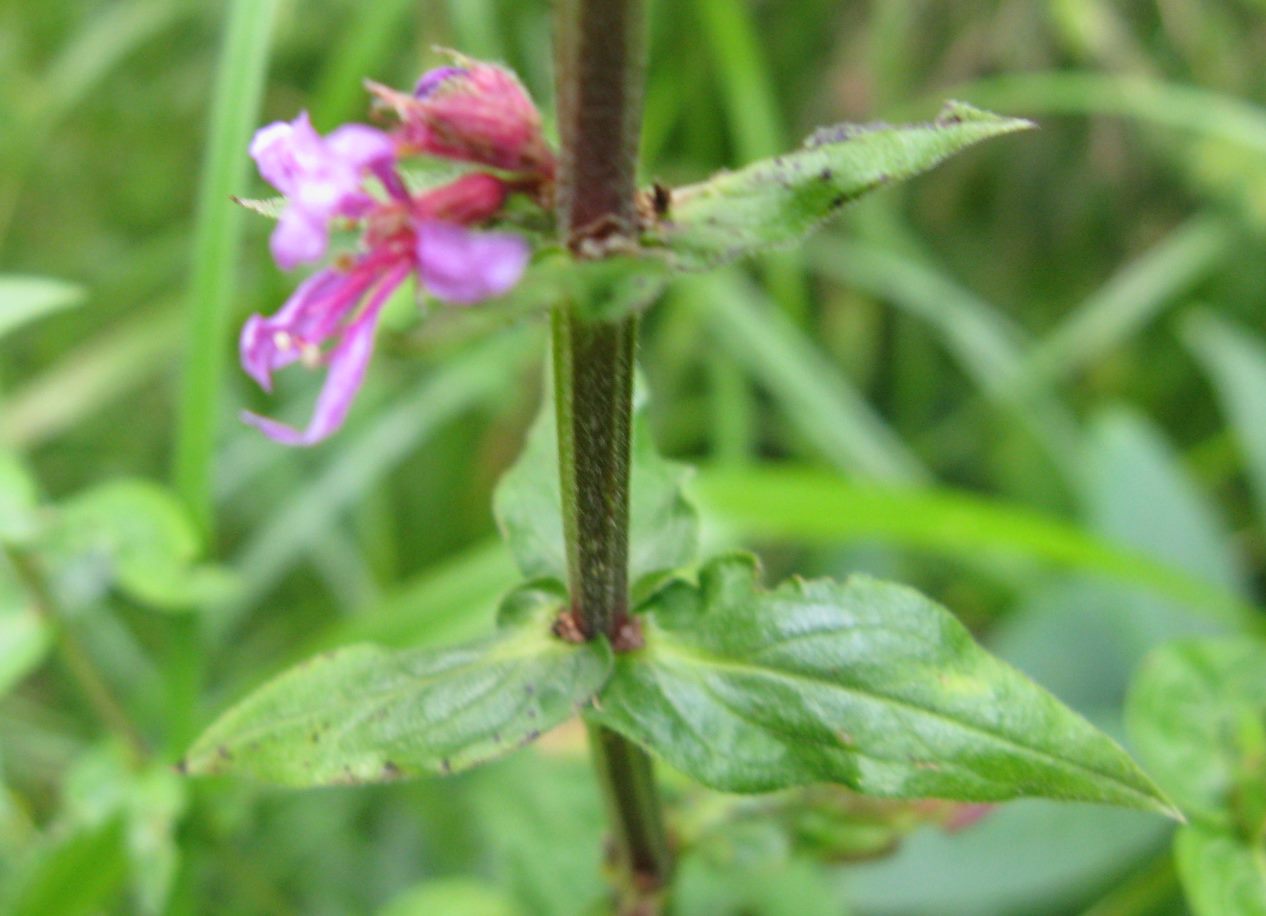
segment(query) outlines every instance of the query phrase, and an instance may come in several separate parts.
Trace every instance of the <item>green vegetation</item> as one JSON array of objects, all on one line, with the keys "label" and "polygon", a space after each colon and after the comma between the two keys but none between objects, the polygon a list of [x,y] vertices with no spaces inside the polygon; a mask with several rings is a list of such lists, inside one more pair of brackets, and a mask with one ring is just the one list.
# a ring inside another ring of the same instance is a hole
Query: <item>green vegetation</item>
[{"label": "green vegetation", "polygon": [[[589,771],[585,732],[573,719],[517,754],[454,776],[296,792],[232,778],[187,779],[175,764],[222,772],[245,749],[258,775],[300,785],[456,771],[565,720],[610,676],[611,701],[592,718],[657,750],[678,860],[674,914],[1249,914],[1266,912],[1266,265],[1259,252],[1266,221],[1266,5],[1258,0],[980,2],[687,0],[653,3],[642,182],[684,187],[781,151],[832,122],[931,122],[948,98],[1037,123],[1040,130],[991,139],[922,177],[853,202],[807,244],[675,281],[640,325],[645,406],[636,423],[631,583],[652,610],[643,668],[597,643],[570,647],[540,635],[558,594],[550,581],[513,590],[517,574],[566,579],[550,415],[531,433],[542,394],[548,329],[531,282],[501,308],[388,311],[374,367],[343,431],[314,450],[285,450],[236,420],[243,407],[302,421],[316,380],[287,373],[269,400],[238,369],[234,337],[248,313],[274,311],[295,284],[268,260],[269,221],[230,205],[229,196],[269,197],[244,152],[253,128],[307,108],[320,131],[364,116],[362,76],[405,87],[447,47],[512,65],[550,115],[548,0],[185,4],[172,0],[0,2],[0,913],[570,914],[603,912],[603,803]],[[842,172],[821,147],[783,160],[773,178],[801,188],[803,208],[779,226],[700,191],[679,200],[683,214],[730,221],[680,230],[677,253],[690,268],[803,235],[822,206],[902,175]],[[771,757],[783,760],[781,787],[831,779],[881,797],[937,793],[988,802],[1025,794],[1181,809],[1184,826],[1145,812],[1041,800],[993,807],[863,796],[819,783],[764,796],[725,795],[695,784],[750,791]],[[789,628],[825,604],[913,633],[852,646],[826,632],[778,654],[760,650],[772,612]],[[909,723],[909,702],[940,704],[931,683],[1011,698],[1018,716],[1050,722],[1049,745],[1021,747],[1022,721],[987,722],[950,703],[924,732]],[[798,740],[831,710],[865,706],[882,763]],[[711,686],[750,702],[755,679],[767,704],[697,703],[694,742],[660,734],[638,711]],[[446,691],[477,691],[509,683],[477,720],[443,716]],[[364,733],[381,743],[432,715],[445,726],[380,758],[361,753]],[[963,143],[1019,127],[959,107]],[[765,572],[728,557],[659,589],[697,556],[756,549]],[[320,737],[320,773],[298,772],[284,745]],[[339,703],[369,695],[380,716],[340,730]],[[981,756],[1031,791],[972,782]],[[900,697],[882,693],[882,667],[918,670]],[[620,265],[575,278],[623,293]],[[964,761],[963,771],[921,765],[922,753]],[[253,693],[285,669],[332,648],[339,650]],[[850,688],[815,679],[844,660]],[[333,711],[287,710],[294,698],[280,684]],[[897,130],[857,135],[880,152]],[[483,639],[481,657],[450,646]],[[1099,729],[1135,753],[1140,772]]]}]

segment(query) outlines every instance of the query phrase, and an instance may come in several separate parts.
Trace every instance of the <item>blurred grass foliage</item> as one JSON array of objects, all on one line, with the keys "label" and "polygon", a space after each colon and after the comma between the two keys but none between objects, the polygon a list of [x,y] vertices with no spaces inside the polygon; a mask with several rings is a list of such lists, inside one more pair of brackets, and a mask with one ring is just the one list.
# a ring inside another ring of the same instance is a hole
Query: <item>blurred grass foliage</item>
[{"label": "blurred grass foliage", "polygon": [[[679,284],[644,323],[642,350],[657,438],[669,456],[703,465],[694,491],[711,514],[710,542],[760,546],[771,574],[873,571],[917,584],[962,615],[995,648],[1108,730],[1120,732],[1125,683],[1145,651],[1173,637],[1260,628],[1266,591],[1266,258],[1266,5],[1259,0],[932,2],[925,0],[656,0],[643,148],[646,178],[679,184],[780,150],[824,122],[930,117],[947,96],[1040,121],[1042,131],[990,144],[918,181],[856,205],[808,247]],[[265,403],[235,367],[230,336],[249,312],[274,310],[294,283],[268,263],[265,222],[231,209],[227,194],[262,190],[246,173],[244,139],[255,125],[307,108],[321,130],[364,114],[361,76],[407,86],[441,45],[509,62],[548,105],[549,27],[547,0],[191,4],[182,0],[0,0],[0,450],[19,455],[50,504],[121,476],[176,483],[232,585],[187,614],[155,613],[121,590],[95,591],[61,622],[144,742],[138,759],[76,690],[70,655],[39,664],[46,643],[0,570],[0,907],[16,913],[580,913],[600,896],[598,800],[579,766],[584,739],[565,730],[529,752],[453,781],[290,795],[241,783],[181,783],[165,768],[218,709],[307,652],[360,639],[414,646],[485,632],[513,571],[493,538],[491,488],[514,457],[537,405],[544,334],[529,322],[478,341],[463,333],[391,330],[345,432],[316,451],[289,452],[237,425],[236,410]],[[686,861],[682,912],[943,914],[1183,913],[1163,825],[1127,813],[1024,802],[954,836],[924,829],[884,862],[813,867],[770,832],[747,827]],[[314,387],[288,377],[270,408],[302,416]],[[707,803],[671,780],[688,813]]]}]

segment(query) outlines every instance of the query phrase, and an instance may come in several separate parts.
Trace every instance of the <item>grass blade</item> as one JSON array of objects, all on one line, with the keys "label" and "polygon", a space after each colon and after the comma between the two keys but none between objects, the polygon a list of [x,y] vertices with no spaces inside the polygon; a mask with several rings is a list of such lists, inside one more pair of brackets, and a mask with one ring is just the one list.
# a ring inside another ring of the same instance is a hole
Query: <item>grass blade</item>
[{"label": "grass blade", "polygon": [[679,287],[693,305],[704,311],[715,339],[775,396],[789,422],[830,461],[848,472],[891,483],[920,481],[928,476],[923,466],[834,365],[784,315],[771,307],[763,293],[735,271],[725,271],[706,278],[683,278]]},{"label": "grass blade", "polygon": [[1144,554],[1109,543],[1068,524],[1021,507],[949,490],[891,489],[853,484],[827,472],[787,467],[762,469],[704,469],[689,488],[698,496],[704,516],[721,523],[730,534],[741,539],[791,540],[813,544],[878,539],[973,559],[983,550],[1119,580],[1184,602],[1220,621],[1247,626],[1258,616],[1255,609],[1225,589]]},{"label": "grass blade", "polygon": [[179,427],[175,461],[175,482],[199,526],[210,532],[213,525],[212,470],[216,431],[218,426],[234,287],[236,282],[235,253],[240,236],[242,213],[228,199],[242,192],[247,172],[246,146],[256,121],[264,85],[277,0],[233,0],[229,8],[215,88],[210,133],[199,196],[190,288],[184,374],[180,398]]}]

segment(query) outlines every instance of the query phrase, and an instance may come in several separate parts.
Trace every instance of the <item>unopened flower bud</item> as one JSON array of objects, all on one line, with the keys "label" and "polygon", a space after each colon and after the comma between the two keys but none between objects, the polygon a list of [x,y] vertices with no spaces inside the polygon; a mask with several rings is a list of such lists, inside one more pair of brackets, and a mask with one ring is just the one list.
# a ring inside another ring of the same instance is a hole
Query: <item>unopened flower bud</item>
[{"label": "unopened flower bud", "polygon": [[415,199],[413,209],[418,218],[432,219],[467,226],[477,225],[490,219],[500,211],[508,195],[507,185],[494,176],[481,173],[473,173],[461,177],[448,184],[430,190]]},{"label": "unopened flower bud", "polygon": [[460,65],[438,68],[423,75],[411,95],[370,82],[369,91],[398,115],[402,123],[396,134],[402,154],[421,153],[477,163],[499,169],[550,179],[554,173],[554,157],[542,134],[540,114],[514,73],[494,65],[462,59]]}]

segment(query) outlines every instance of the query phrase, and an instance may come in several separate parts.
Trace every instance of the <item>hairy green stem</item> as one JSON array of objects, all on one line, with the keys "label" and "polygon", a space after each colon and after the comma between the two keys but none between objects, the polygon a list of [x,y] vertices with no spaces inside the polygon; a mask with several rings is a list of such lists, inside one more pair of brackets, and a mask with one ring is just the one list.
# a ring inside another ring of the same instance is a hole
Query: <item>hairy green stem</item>
[{"label": "hairy green stem", "polygon": [[628,546],[632,392],[637,324],[635,318],[616,323],[586,321],[561,308],[553,314],[555,391],[561,393],[556,402],[565,529],[573,610],[585,636],[616,635],[628,616]]},{"label": "hairy green stem", "polygon": [[[561,303],[554,312],[554,385],[572,615],[586,638],[610,638],[615,645],[629,615],[628,555],[632,404],[637,323],[635,317],[609,322],[584,320],[571,303]],[[578,257],[592,258],[637,244],[636,169],[641,116],[646,24],[643,0],[556,0],[556,67],[559,127],[562,140],[558,188],[558,213],[563,241]],[[623,912],[653,913],[670,869],[668,846],[650,758],[641,748],[609,729],[590,727],[590,745],[614,833],[615,864],[621,875]]]}]

